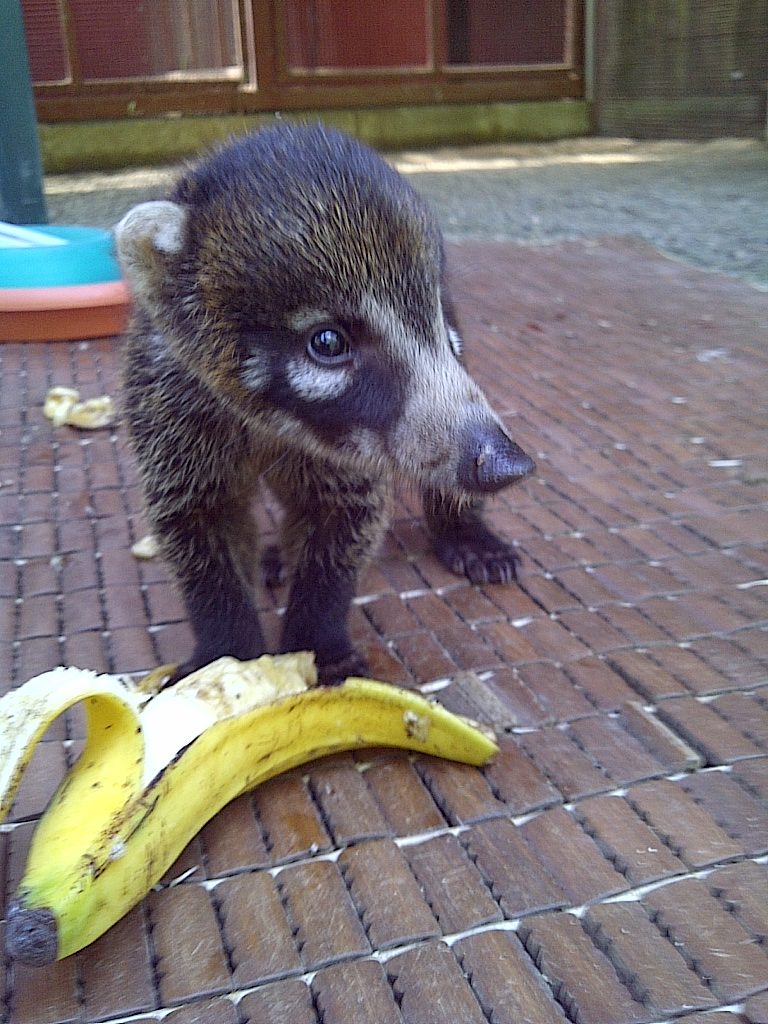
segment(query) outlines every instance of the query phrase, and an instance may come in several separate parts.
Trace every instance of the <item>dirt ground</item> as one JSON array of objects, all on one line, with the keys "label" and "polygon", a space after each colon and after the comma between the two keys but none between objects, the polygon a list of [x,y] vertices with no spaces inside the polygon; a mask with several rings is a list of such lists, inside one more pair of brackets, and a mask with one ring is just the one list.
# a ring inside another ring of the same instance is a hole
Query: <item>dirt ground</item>
[{"label": "dirt ground", "polygon": [[[641,238],[668,254],[707,270],[723,271],[768,290],[768,147],[758,140],[719,140],[711,142],[637,142],[629,140],[588,138],[544,144],[509,144],[394,153],[391,160],[434,205],[448,239],[492,239],[539,245],[561,240],[615,236]],[[163,196],[173,176],[174,168],[147,168],[113,172],[50,176],[45,184],[52,222],[112,226],[135,202]]]}]

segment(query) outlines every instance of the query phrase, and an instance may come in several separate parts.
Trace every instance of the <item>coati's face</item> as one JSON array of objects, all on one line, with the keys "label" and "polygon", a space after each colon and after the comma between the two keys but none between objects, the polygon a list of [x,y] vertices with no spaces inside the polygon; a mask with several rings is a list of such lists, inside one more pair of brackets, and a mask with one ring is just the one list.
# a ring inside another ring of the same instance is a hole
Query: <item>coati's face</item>
[{"label": "coati's face", "polygon": [[283,125],[237,140],[215,153],[181,179],[170,202],[148,203],[133,209],[117,227],[118,253],[136,298],[174,355],[252,426],[321,455],[457,494],[496,490],[530,471],[533,463],[507,436],[483,395],[460,362],[461,344],[445,288],[441,237],[432,215],[408,184],[371,150],[336,132]]}]

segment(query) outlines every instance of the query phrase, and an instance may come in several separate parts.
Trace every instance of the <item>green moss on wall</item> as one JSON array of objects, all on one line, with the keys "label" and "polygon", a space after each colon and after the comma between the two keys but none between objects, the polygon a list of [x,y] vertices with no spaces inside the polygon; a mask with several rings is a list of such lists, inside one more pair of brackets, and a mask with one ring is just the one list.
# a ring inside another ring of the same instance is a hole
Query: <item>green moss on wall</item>
[{"label": "green moss on wall", "polygon": [[[583,101],[563,100],[542,102],[438,105],[406,107],[296,112],[286,116],[293,120],[321,121],[349,132],[381,149],[520,140],[536,141],[589,134],[589,106]],[[127,119],[38,125],[45,172],[53,173],[173,163],[195,154],[233,135],[273,121],[273,113],[248,116],[167,117],[136,120]]]}]

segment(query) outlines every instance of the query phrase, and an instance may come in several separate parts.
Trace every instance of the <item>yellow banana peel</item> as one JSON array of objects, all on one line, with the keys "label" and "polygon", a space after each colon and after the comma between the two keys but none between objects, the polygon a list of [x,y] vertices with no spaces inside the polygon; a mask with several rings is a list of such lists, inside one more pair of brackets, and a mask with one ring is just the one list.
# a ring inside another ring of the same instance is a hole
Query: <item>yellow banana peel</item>
[{"label": "yellow banana peel", "polygon": [[363,678],[350,678],[337,687],[318,686],[312,654],[301,652],[243,662],[226,657],[163,689],[169,673],[159,669],[140,682],[73,668],[57,669],[37,677],[0,699],[0,820],[9,811],[22,774],[43,732],[58,715],[80,701],[86,708],[87,736],[82,753],[58,789],[35,830],[23,878],[7,912],[6,949],[12,957],[37,966],[63,958],[94,941],[134,906],[154,886],[194,835],[229,801],[275,775],[324,754],[369,746],[397,746],[480,766],[498,750],[491,733],[411,691]]}]

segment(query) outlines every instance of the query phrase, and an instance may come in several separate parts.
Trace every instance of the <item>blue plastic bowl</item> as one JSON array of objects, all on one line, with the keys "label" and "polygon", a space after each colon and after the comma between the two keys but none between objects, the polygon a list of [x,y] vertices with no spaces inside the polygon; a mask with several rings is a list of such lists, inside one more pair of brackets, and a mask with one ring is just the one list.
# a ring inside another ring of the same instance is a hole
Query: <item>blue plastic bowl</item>
[{"label": "blue plastic bowl", "polygon": [[68,244],[0,248],[0,288],[40,288],[89,284],[119,280],[121,275],[114,253],[113,238],[109,232],[98,228],[75,226],[51,226],[29,225],[34,231],[65,239]]}]

